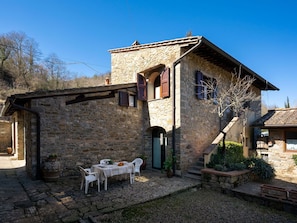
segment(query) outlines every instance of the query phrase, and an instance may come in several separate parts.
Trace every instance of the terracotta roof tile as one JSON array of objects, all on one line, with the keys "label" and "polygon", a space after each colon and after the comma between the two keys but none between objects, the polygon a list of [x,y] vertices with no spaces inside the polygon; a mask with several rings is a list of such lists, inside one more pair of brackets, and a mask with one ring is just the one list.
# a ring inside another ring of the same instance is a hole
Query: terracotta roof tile
[{"label": "terracotta roof tile", "polygon": [[297,127],[297,108],[278,108],[280,109],[269,110],[267,114],[266,114],[262,117],[254,122],[252,126],[256,127]]}]

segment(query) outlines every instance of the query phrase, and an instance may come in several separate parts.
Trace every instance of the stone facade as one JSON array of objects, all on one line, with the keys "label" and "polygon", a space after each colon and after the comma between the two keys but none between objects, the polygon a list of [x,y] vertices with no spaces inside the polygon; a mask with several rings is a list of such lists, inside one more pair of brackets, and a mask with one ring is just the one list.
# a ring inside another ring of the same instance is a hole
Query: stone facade
[{"label": "stone facade", "polygon": [[[51,97],[42,97],[31,100],[27,107],[39,113],[40,117],[40,157],[42,162],[51,154],[57,154],[61,164],[61,176],[77,175],[77,165],[89,167],[93,164],[98,163],[100,159],[106,158],[110,158],[116,161],[124,160],[131,161],[143,153],[142,120],[142,104],[138,103],[136,107],[129,107],[119,106],[119,100],[117,92],[113,98],[92,100],[66,105],[66,102],[73,99],[73,96],[63,95]],[[18,121],[23,124],[26,131],[26,142],[22,142],[27,152],[27,172],[34,178],[36,175],[37,151],[36,144],[36,132],[37,126],[36,115],[29,112],[24,111],[18,113]],[[20,131],[19,142],[24,138],[21,134],[24,131]],[[20,123],[19,127],[23,126]]]},{"label": "stone facade", "polygon": [[[201,41],[202,37],[190,37],[175,40],[111,50],[111,73],[109,85],[83,89],[68,89],[59,91],[18,95],[11,97],[30,110],[10,110],[8,105],[6,115],[13,115],[14,122],[20,123],[16,127],[18,133],[16,143],[19,151],[26,151],[27,171],[35,178],[37,171],[38,154],[37,145],[38,136],[37,127],[37,117],[32,110],[40,114],[40,161],[46,160],[47,156],[53,153],[57,154],[61,163],[61,176],[70,176],[78,173],[77,169],[78,165],[89,167],[104,158],[110,158],[114,160],[124,160],[131,161],[144,152],[148,158],[146,167],[161,169],[162,163],[172,148],[173,140],[175,146],[177,169],[176,173],[181,175],[202,156],[204,151],[220,132],[220,121],[217,114],[212,112],[215,107],[205,101],[197,99],[195,89],[195,73],[197,69],[207,76],[215,78],[222,77],[220,85],[226,85],[230,83],[231,77],[230,72],[226,71],[225,63],[215,64],[217,60],[230,60],[229,56],[222,55],[219,49],[215,54],[211,53],[207,56],[220,56],[210,61],[197,53],[191,52],[180,58],[189,48]],[[137,99],[138,92],[137,88],[138,74],[142,75],[147,85],[147,100],[136,100],[136,106],[119,106],[119,91],[125,91]],[[252,104],[250,113],[245,119],[245,126],[248,126],[249,121],[260,117],[261,89],[254,87],[258,96],[258,101]],[[169,81],[169,97],[159,94],[163,90],[163,85],[157,86],[156,82],[165,68],[170,68]],[[250,132],[242,130],[243,136],[251,141]],[[113,93],[114,97],[103,97],[102,93]],[[214,47],[207,47],[208,41],[204,40],[206,48],[213,51]],[[240,66],[231,59],[231,66]],[[223,119],[223,126],[227,124],[229,120]],[[158,155],[162,159],[155,162]],[[175,134],[171,133],[175,129]],[[173,83],[173,74],[175,78]]]},{"label": "stone facade", "polygon": [[[146,130],[146,138],[150,139],[151,132],[150,129],[157,127],[164,129],[168,138],[168,143],[167,150],[171,149],[173,117],[173,102],[172,97],[173,93],[173,84],[172,80],[173,70],[175,68],[176,82],[176,140],[177,169],[182,172],[187,170],[192,165],[202,156],[203,152],[210,144],[220,131],[220,120],[217,114],[211,111],[216,108],[203,100],[198,100],[195,94],[195,72],[199,70],[209,77],[219,78],[224,81],[222,84],[229,84],[231,79],[230,73],[225,70],[194,54],[190,54],[184,58],[177,66],[173,67],[174,61],[185,52],[179,45],[162,45],[158,47],[149,47],[139,50],[135,50],[111,51],[111,63],[112,67],[111,80],[113,84],[136,82],[137,73],[143,74],[147,78],[148,84],[150,81],[150,76],[146,75],[146,71],[161,64],[171,69],[170,78],[170,98],[150,100],[144,103],[144,107],[149,110],[146,111],[148,116],[143,128]],[[260,117],[261,95],[261,91],[255,88],[258,99],[252,106],[250,115],[253,120]],[[253,137],[250,137],[251,132],[249,130],[245,131],[241,129],[244,134],[243,136],[249,140],[249,146],[252,146],[252,141]],[[151,158],[152,152],[152,145],[148,141],[145,145],[145,151]],[[224,122],[223,126],[228,122]],[[150,94],[148,89],[148,95]]]},{"label": "stone facade", "polygon": [[276,172],[275,172],[277,177],[286,179],[287,181],[297,183],[297,166],[294,161],[292,157],[294,154],[297,155],[297,152],[290,151],[286,151],[285,133],[285,129],[279,128],[277,129],[270,129],[269,132],[269,139],[271,143],[267,147],[267,149],[262,149],[260,153],[259,151],[259,156],[261,156],[265,159],[272,165]]},{"label": "stone facade", "polygon": [[9,121],[4,120],[0,120],[0,152],[2,153],[6,153],[7,151],[7,147],[12,147],[12,137],[11,126],[11,122]]}]

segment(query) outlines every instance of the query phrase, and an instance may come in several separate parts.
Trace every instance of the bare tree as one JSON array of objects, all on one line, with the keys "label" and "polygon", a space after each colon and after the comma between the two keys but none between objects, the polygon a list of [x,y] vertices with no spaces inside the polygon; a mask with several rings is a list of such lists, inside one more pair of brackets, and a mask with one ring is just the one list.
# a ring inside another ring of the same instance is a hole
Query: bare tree
[{"label": "bare tree", "polygon": [[67,74],[68,73],[64,62],[58,58],[59,57],[55,54],[50,54],[45,60],[45,65],[47,69],[48,73],[48,80],[49,88],[52,89],[62,89],[64,86],[64,81],[66,80]]},{"label": "bare tree", "polygon": [[23,86],[29,89],[31,84],[30,85],[30,81],[34,74],[33,72],[34,68],[35,62],[40,54],[38,49],[38,45],[33,39],[28,37],[25,33],[21,32],[12,32],[7,34],[7,38],[9,38],[12,43],[12,49],[11,56],[9,60],[8,68],[15,76],[16,82],[16,87]]},{"label": "bare tree", "polygon": [[224,84],[223,78],[221,76],[217,79],[213,79],[206,81],[201,81],[200,85],[203,86],[203,93],[209,95],[214,95],[212,101],[208,100],[211,103],[216,105],[214,110],[211,112],[217,113],[219,117],[223,117],[226,111],[232,110],[234,112],[235,116],[239,116],[241,112],[243,112],[249,107],[248,104],[253,101],[257,99],[256,93],[252,89],[252,85],[255,80],[255,78],[247,75],[243,76],[241,72],[241,67],[240,65],[238,73],[235,68],[231,75],[231,79],[228,85]]},{"label": "bare tree", "polygon": [[[212,95],[213,100],[207,100],[207,102],[215,105],[215,109],[210,112],[217,113],[220,118],[220,124],[221,126],[222,117],[229,111],[233,111],[234,116],[240,116],[240,114],[245,112],[249,107],[251,102],[257,99],[257,95],[252,89],[252,85],[256,78],[246,75],[242,75],[240,66],[238,72],[235,68],[231,75],[232,75],[229,84],[224,84],[223,78],[219,76],[218,80],[214,79],[209,79],[206,81],[201,81],[200,85],[204,91],[203,94],[208,95]],[[224,134],[223,141],[223,152],[225,155],[225,139],[226,133],[222,132]],[[220,126],[220,130],[222,131],[222,127]]]},{"label": "bare tree", "polygon": [[[0,98],[4,98],[13,93],[22,93],[27,91],[40,90],[49,90],[62,89],[66,87],[78,87],[95,86],[104,84],[105,76],[107,74],[95,76],[91,78],[87,77],[70,78],[70,73],[66,68],[66,63],[59,59],[57,55],[53,54],[49,55],[45,60],[40,60],[41,53],[38,48],[38,44],[31,38],[22,32],[11,32],[9,33],[0,35]],[[92,69],[88,64],[81,62],[77,62],[85,65]],[[72,85],[75,81],[76,85]]]},{"label": "bare tree", "polygon": [[12,78],[9,72],[5,71],[4,66],[4,62],[8,60],[10,56],[13,49],[13,44],[11,40],[4,35],[0,36],[0,80],[2,80],[2,81],[10,86],[12,86],[13,85],[12,80]]}]

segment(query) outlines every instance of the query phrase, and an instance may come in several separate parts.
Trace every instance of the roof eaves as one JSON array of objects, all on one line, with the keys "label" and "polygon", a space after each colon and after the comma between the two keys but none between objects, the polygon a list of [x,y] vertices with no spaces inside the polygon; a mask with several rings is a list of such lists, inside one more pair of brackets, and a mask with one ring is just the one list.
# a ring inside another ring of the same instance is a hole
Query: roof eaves
[{"label": "roof eaves", "polygon": [[135,87],[137,83],[131,83],[127,84],[109,85],[98,86],[96,87],[76,88],[66,89],[61,90],[43,91],[38,91],[30,92],[22,94],[17,94],[10,96],[18,99],[28,99],[43,98],[60,96],[64,96],[82,94],[87,94],[101,92],[113,90],[117,90],[125,88]]},{"label": "roof eaves", "polygon": [[[260,89],[263,90],[279,90],[279,88],[278,88],[247,67],[230,55],[212,43],[202,36],[189,36],[191,37],[177,38],[179,39],[168,40],[157,42],[145,44],[134,45],[127,47],[112,49],[108,51],[111,53],[116,53],[134,51],[143,49],[147,48],[151,48],[163,46],[176,45],[178,44],[181,47],[188,47],[188,46],[197,44],[200,41],[207,46],[233,64],[239,67],[241,65],[243,70],[247,73],[252,76],[256,79]],[[199,52],[199,47],[195,50]]]},{"label": "roof eaves", "polygon": [[116,53],[123,52],[134,51],[146,48],[151,48],[163,46],[174,45],[185,45],[194,44],[198,42],[202,37],[203,36],[190,36],[192,37],[179,38],[171,40],[167,40],[158,42],[150,43],[146,44],[134,45],[128,47],[118,48],[107,50],[111,53]]},{"label": "roof eaves", "polygon": [[106,85],[94,87],[82,88],[75,88],[62,90],[46,91],[40,91],[30,92],[22,94],[18,94],[12,95],[6,99],[4,106],[3,106],[1,111],[0,116],[7,116],[11,115],[14,111],[12,104],[13,103],[19,104],[22,105],[29,101],[33,99],[46,98],[52,97],[67,96],[85,94],[101,93],[111,91],[127,90],[132,91],[136,90],[136,83],[128,83],[126,84],[110,85]]},{"label": "roof eaves", "polygon": [[255,72],[253,71],[249,68],[227,53],[220,48],[215,45],[206,39],[207,38],[202,37],[202,39],[203,43],[207,45],[214,50],[230,61],[235,64],[239,67],[241,65],[243,70],[244,70],[249,73],[257,79],[266,84],[267,87],[268,88],[263,90],[279,90],[279,88],[278,88],[272,84]]}]

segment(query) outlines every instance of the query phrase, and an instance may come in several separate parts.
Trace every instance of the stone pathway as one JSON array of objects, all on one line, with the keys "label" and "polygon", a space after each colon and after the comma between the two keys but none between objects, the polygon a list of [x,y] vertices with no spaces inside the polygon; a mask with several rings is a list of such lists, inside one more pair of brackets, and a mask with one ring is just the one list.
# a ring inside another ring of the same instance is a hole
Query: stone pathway
[{"label": "stone pathway", "polygon": [[[187,178],[176,177],[170,178],[158,171],[145,170],[141,172],[141,176],[136,176],[135,183],[131,185],[128,179],[119,180],[115,179],[109,180],[108,191],[103,190],[103,184],[101,187],[101,192],[97,192],[97,186],[90,187],[87,196],[80,188],[80,182],[79,171],[76,177],[62,178],[57,182],[46,183],[40,180],[33,181],[26,175],[24,161],[13,160],[11,156],[0,154],[0,222],[32,223],[37,222],[79,222],[83,223],[96,222],[107,213],[130,206],[135,205],[193,188],[200,188],[200,182]],[[254,183],[250,183],[236,188],[236,191],[251,196],[259,197],[259,183]],[[287,181],[275,180],[273,184],[285,186],[291,186],[296,188],[296,184],[287,184]]]},{"label": "stone pathway", "polygon": [[142,171],[141,176],[136,176],[135,183],[131,185],[128,179],[120,180],[109,180],[108,190],[104,191],[102,185],[101,192],[97,193],[97,186],[89,188],[89,192],[86,196],[80,189],[80,177],[63,178],[56,182],[47,183],[39,180],[33,181],[26,175],[23,161],[11,160],[10,156],[0,156],[0,216],[1,222],[31,222],[96,222],[96,217],[112,211],[121,209],[128,206],[137,204],[169,195],[173,193],[191,188],[200,187],[200,183],[195,180],[177,177],[168,178],[159,171],[154,171],[146,170]]}]

